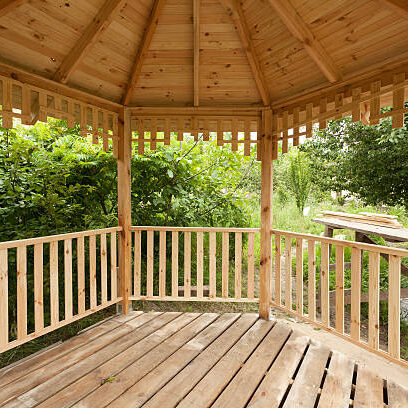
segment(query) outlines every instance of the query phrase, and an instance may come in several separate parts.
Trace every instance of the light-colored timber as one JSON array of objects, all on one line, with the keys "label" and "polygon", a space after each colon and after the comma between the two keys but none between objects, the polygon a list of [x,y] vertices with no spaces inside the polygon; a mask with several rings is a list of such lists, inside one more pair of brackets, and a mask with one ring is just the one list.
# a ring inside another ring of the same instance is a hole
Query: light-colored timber
[{"label": "light-colored timber", "polygon": [[308,406],[313,407],[318,402],[323,406],[365,406],[366,401],[383,406],[386,397],[390,408],[402,408],[408,399],[408,390],[392,381],[385,381],[367,367],[360,367],[345,355],[331,350],[298,332],[284,321],[264,321],[254,314],[227,313],[221,315],[210,313],[133,312],[128,315],[115,316],[54,347],[0,371],[0,403],[2,407],[36,407],[40,408],[93,407],[101,405],[118,408],[133,408],[137,407],[162,408],[201,406],[233,407]]}]

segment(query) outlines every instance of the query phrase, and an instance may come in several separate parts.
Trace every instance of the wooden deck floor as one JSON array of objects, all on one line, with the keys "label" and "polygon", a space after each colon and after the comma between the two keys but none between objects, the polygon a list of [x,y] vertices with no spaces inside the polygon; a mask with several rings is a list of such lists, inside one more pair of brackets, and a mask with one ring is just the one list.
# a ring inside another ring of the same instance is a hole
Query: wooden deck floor
[{"label": "wooden deck floor", "polygon": [[152,408],[179,407],[312,407],[408,407],[408,392],[397,385],[386,382],[365,369],[360,369],[346,356],[330,350],[291,330],[285,322],[261,321],[256,315],[248,314],[148,313],[135,312],[130,316],[114,317],[49,350],[0,371],[0,407],[39,407],[43,408],[74,407],[148,407]]}]

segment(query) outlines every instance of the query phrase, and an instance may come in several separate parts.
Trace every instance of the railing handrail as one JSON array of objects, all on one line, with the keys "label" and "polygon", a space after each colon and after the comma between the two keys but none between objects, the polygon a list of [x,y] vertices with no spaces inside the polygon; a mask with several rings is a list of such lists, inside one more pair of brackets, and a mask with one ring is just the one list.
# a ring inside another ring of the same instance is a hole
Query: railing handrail
[{"label": "railing handrail", "polygon": [[400,256],[401,257],[408,257],[408,250],[403,249],[365,243],[358,242],[354,241],[343,240],[334,238],[324,237],[317,235],[280,230],[276,229],[272,229],[271,232],[274,234],[284,236],[289,236],[295,238],[302,238],[321,242],[331,244],[335,244],[340,246],[360,249],[378,253]]},{"label": "railing handrail", "polygon": [[[296,238],[301,238],[332,244],[340,245],[344,247],[356,248],[373,252],[399,256],[404,257],[408,257],[408,250],[400,248],[396,248],[353,241],[337,239],[335,238],[324,237],[317,235],[276,229],[272,229],[271,233],[284,236],[290,236]],[[248,232],[259,233],[261,228],[214,227],[178,227],[156,226],[131,226],[130,231],[158,231],[181,232],[185,231],[190,232]]]},{"label": "railing handrail", "polygon": [[122,231],[122,227],[116,226],[118,227],[112,227],[100,229],[91,230],[60,234],[53,235],[41,237],[31,238],[19,240],[8,241],[0,242],[0,250],[5,249],[15,248],[25,246],[29,246],[41,243],[46,243],[81,237],[96,235],[103,233],[118,232]]},{"label": "railing handrail", "polygon": [[162,231],[179,232],[177,231],[184,232],[233,232],[246,232],[259,233],[261,229],[257,228],[253,228],[221,227],[177,227],[155,226],[131,226],[130,229],[132,231]]}]

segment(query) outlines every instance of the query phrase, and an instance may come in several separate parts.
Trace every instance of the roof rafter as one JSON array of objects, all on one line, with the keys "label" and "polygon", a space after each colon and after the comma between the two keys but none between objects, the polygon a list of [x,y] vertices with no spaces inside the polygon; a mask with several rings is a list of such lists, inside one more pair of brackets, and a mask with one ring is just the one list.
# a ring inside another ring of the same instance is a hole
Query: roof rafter
[{"label": "roof rafter", "polygon": [[221,4],[230,16],[236,26],[237,31],[241,41],[253,74],[260,95],[265,106],[270,105],[270,98],[267,83],[258,60],[255,48],[252,41],[250,32],[245,20],[242,8],[238,0],[219,0]]},{"label": "roof rafter", "polygon": [[199,18],[200,12],[200,0],[193,0],[193,13],[194,35],[194,45],[193,49],[194,59],[194,106],[199,106],[200,97],[199,96],[200,76],[199,72],[200,56],[200,16]]},{"label": "roof rafter", "polygon": [[124,2],[124,0],[106,0],[103,6],[87,28],[81,37],[58,68],[54,75],[54,80],[62,83],[66,83],[73,72],[87,52],[95,43],[104,30],[110,25],[117,12]]},{"label": "roof rafter", "polygon": [[303,45],[307,52],[322,72],[331,83],[341,80],[341,74],[331,58],[324,49],[320,43],[309,29],[289,0],[268,0],[274,9],[293,36],[297,38]]},{"label": "roof rafter", "polygon": [[164,0],[154,0],[153,6],[142,38],[140,46],[138,50],[126,90],[122,101],[124,105],[128,105],[130,101],[135,87],[138,79],[140,75],[142,66],[146,57],[154,34],[157,26],[159,17],[164,4]]},{"label": "roof rafter", "polygon": [[0,18],[23,4],[28,2],[28,0],[0,0]]},{"label": "roof rafter", "polygon": [[406,18],[408,18],[408,4],[406,0],[379,0],[380,2],[389,8],[390,8]]}]

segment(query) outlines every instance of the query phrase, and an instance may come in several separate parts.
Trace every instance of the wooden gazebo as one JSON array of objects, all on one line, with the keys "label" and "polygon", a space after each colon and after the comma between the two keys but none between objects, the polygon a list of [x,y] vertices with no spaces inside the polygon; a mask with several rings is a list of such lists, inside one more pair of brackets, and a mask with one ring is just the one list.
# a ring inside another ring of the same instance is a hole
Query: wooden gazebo
[{"label": "wooden gazebo", "polygon": [[[272,229],[272,164],[280,152],[287,153],[289,141],[295,146],[331,120],[349,116],[354,120],[377,125],[382,118],[392,117],[393,128],[403,127],[408,97],[408,1],[401,0],[0,0],[0,97],[2,126],[9,129],[17,119],[27,125],[46,120],[48,116],[67,120],[69,128],[78,123],[83,133],[118,158],[118,227],[25,240],[0,243],[0,353],[113,304],[122,304],[124,314],[128,315],[131,300],[174,300],[259,302],[259,316],[269,321],[271,305],[304,319],[370,351],[406,367],[400,356],[400,263],[408,251]],[[145,227],[131,225],[130,156],[171,142],[171,136],[182,142],[186,134],[207,141],[215,137],[219,147],[226,144],[248,156],[253,145],[262,164],[261,229]],[[389,255],[389,316],[387,348],[381,347],[379,336],[379,254]],[[361,250],[370,253],[370,315],[367,339],[361,339],[360,286]],[[9,337],[8,288],[9,254],[16,250],[17,284],[17,337]],[[347,333],[344,324],[344,248],[351,247],[351,327]],[[14,385],[0,392],[0,406],[38,406],[40,399],[31,403],[20,396],[30,388]],[[45,251],[49,256],[51,324],[44,324],[43,279]],[[34,323],[27,322],[27,274],[34,276]],[[329,253],[336,248],[336,291],[333,303],[329,294]],[[235,280],[233,289],[228,284],[230,234],[234,234],[235,258]],[[259,297],[255,287],[254,236],[260,233]],[[316,246],[321,247],[320,310],[316,309]],[[403,406],[389,403],[407,395],[391,385],[386,392],[389,406]],[[158,287],[154,285],[154,241],[159,236]],[[306,288],[303,283],[303,248],[307,240],[309,276]],[[292,394],[286,389],[281,396],[294,405],[303,390],[300,384]],[[191,242],[196,246],[195,291],[192,295]],[[216,234],[222,235],[222,266],[216,265]],[[183,235],[184,267],[179,276],[179,237]],[[340,359],[336,362],[343,372],[357,372],[355,366]],[[292,289],[292,241],[296,243],[295,285]],[[383,381],[369,382],[377,391],[372,393],[383,399]],[[203,240],[208,235],[209,248],[208,265],[204,265]],[[324,372],[332,355],[317,352]],[[27,269],[28,248],[33,247],[33,271]],[[146,240],[147,264],[142,264],[141,241]],[[236,406],[247,404],[258,384]],[[153,317],[134,317],[135,327]],[[328,401],[339,393],[326,391],[321,398]],[[62,317],[59,312],[59,299],[63,294],[65,310]],[[166,259],[171,256],[172,269],[166,272]],[[63,260],[59,259],[58,245],[64,246]],[[242,246],[242,234],[248,234],[247,246]],[[356,392],[356,406],[365,396]],[[310,399],[316,402],[319,383]],[[293,348],[301,359],[307,352]],[[64,282],[57,280],[62,266]],[[183,293],[179,293],[179,280],[183,280]],[[191,406],[201,406],[192,396]],[[23,374],[9,373],[16,380]],[[165,253],[171,239],[171,254]]]}]

